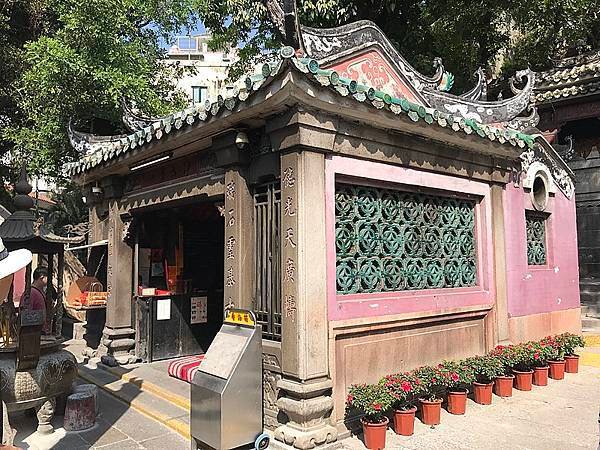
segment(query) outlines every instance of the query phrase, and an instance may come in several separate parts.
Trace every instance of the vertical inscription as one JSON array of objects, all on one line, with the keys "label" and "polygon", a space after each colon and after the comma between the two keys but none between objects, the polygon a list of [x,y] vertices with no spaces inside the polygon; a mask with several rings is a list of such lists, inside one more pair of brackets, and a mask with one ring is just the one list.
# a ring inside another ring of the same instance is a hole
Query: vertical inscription
[{"label": "vertical inscription", "polygon": [[297,186],[296,155],[286,155],[282,157],[282,177],[281,182],[283,203],[282,214],[282,227],[283,231],[282,236],[283,241],[282,252],[282,267],[283,271],[282,290],[282,305],[284,324],[285,329],[285,320],[295,324],[297,315],[297,294],[296,277],[297,243],[296,231],[298,226],[297,219]]}]

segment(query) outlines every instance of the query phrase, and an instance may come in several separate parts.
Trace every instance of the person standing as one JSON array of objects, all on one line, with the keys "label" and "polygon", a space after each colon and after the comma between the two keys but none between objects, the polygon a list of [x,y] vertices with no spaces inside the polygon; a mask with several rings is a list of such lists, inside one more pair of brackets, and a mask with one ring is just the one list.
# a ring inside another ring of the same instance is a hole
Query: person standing
[{"label": "person standing", "polygon": [[[40,310],[44,312],[44,323],[43,332],[48,334],[49,330],[47,319],[46,291],[48,280],[48,272],[46,267],[40,266],[33,271],[33,280],[29,296],[28,303],[26,298],[21,299],[21,308],[24,307],[31,310]],[[24,292],[24,297],[27,295]]]}]

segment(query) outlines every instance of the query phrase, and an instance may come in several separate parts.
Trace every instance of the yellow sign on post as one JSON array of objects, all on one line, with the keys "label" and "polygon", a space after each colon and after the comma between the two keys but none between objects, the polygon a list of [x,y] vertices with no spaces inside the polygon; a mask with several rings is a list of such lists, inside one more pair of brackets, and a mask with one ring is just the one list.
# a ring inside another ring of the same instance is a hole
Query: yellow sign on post
[{"label": "yellow sign on post", "polygon": [[248,310],[238,309],[232,308],[226,310],[224,322],[230,324],[240,325],[245,326],[254,327],[256,323],[256,320],[253,312]]}]

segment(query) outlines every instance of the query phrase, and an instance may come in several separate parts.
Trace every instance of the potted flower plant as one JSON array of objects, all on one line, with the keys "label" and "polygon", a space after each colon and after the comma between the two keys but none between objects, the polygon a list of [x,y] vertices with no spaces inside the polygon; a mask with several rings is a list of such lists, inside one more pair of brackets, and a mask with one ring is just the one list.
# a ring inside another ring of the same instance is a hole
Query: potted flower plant
[{"label": "potted flower plant", "polygon": [[393,400],[388,390],[379,384],[370,385],[368,384],[357,384],[350,387],[347,399],[347,405],[363,414],[361,421],[363,429],[365,444],[368,449],[375,450],[382,450],[385,446],[386,431],[389,420],[386,415],[390,408]]},{"label": "potted flower plant", "polygon": [[548,336],[540,341],[540,344],[547,346],[549,350],[549,357],[548,361],[550,378],[556,380],[560,380],[564,379],[565,364],[564,355],[565,355],[562,342],[556,337]]},{"label": "potted flower plant", "polygon": [[488,405],[492,403],[492,391],[495,379],[504,375],[504,367],[500,359],[489,355],[482,355],[469,358],[464,362],[472,368],[475,379],[473,383],[473,393],[475,402],[484,405]]},{"label": "potted flower plant", "polygon": [[526,391],[530,391],[532,388],[533,369],[535,358],[539,355],[534,348],[534,342],[526,342],[514,346],[515,355],[512,368],[515,375],[515,380],[514,387],[519,390]]},{"label": "potted flower plant", "polygon": [[548,360],[552,354],[552,348],[544,343],[542,342],[533,342],[533,359],[532,363],[534,372],[532,381],[535,386],[546,386],[548,383],[548,369],[549,371]]},{"label": "potted flower plant", "polygon": [[501,397],[511,397],[514,378],[512,371],[512,368],[515,362],[516,357],[515,346],[511,345],[506,346],[498,345],[490,354],[491,357],[497,359],[503,367],[503,374],[495,377],[494,384],[494,393]]},{"label": "potted flower plant", "polygon": [[471,367],[463,361],[444,361],[438,367],[443,377],[443,382],[447,390],[448,401],[447,405],[447,409],[451,414],[460,415],[465,414],[468,389],[475,379],[474,373]]},{"label": "potted flower plant", "polygon": [[417,409],[415,404],[419,396],[422,392],[422,385],[419,379],[409,372],[406,372],[401,374],[389,375],[383,378],[380,383],[387,388],[393,398],[393,402],[392,406],[394,413],[393,417],[394,421],[394,431],[398,434],[406,436],[411,436],[414,432],[414,420]]},{"label": "potted flower plant", "polygon": [[419,382],[422,388],[422,393],[419,402],[422,422],[427,425],[436,425],[440,423],[441,411],[441,405],[443,401],[442,395],[445,389],[441,372],[439,368],[435,368],[430,366],[423,366],[413,371],[413,375]]},{"label": "potted flower plant", "polygon": [[584,347],[585,343],[582,337],[574,334],[569,333],[565,333],[557,337],[557,338],[561,344],[564,355],[565,363],[565,372],[570,373],[578,373],[578,368],[579,356],[575,353],[575,349]]}]

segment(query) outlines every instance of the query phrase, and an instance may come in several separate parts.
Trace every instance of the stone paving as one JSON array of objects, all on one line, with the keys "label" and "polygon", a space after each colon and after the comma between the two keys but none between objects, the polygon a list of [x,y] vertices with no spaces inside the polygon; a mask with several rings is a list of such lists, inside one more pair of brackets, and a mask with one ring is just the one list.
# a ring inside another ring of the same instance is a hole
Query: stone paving
[{"label": "stone paving", "polygon": [[170,450],[189,449],[190,445],[188,441],[177,433],[158,422],[134,410],[100,389],[99,393],[100,415],[95,426],[91,429],[79,432],[66,432],[62,426],[63,416],[56,416],[54,420],[55,432],[49,435],[41,435],[34,430],[37,425],[36,416],[28,416],[22,413],[11,416],[11,425],[18,430],[15,445],[24,449],[37,450],[79,450],[88,449],[117,450],[141,449]]},{"label": "stone paving", "polygon": [[[599,413],[600,401],[600,367],[580,367],[579,374],[565,374],[565,379],[561,381],[549,380],[549,385],[545,387],[534,386],[532,391],[524,392],[513,390],[513,397],[505,399],[494,396],[492,405],[488,406],[479,405],[469,400],[466,414],[462,416],[454,416],[443,410],[440,425],[433,428],[424,425],[417,419],[415,423],[415,434],[410,437],[398,436],[391,430],[387,431],[386,449],[433,449],[540,450],[557,450],[600,449]],[[342,442],[346,450],[364,450],[362,437],[353,436]]]}]

